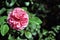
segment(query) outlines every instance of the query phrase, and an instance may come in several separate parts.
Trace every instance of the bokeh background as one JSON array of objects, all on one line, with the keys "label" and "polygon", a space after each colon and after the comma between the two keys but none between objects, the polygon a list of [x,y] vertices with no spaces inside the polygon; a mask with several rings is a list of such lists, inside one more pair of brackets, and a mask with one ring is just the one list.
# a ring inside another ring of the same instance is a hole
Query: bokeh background
[{"label": "bokeh background", "polygon": [[[19,39],[19,40],[60,40],[60,0],[0,0],[0,40],[18,40]],[[23,8],[23,9],[29,13],[29,17],[32,17],[32,18],[30,18],[30,21],[29,21],[30,22],[27,28],[22,31],[17,31],[10,28],[9,25],[7,24],[7,20],[6,20],[9,11],[12,9],[16,8],[17,7]],[[5,26],[8,25],[7,29],[9,29],[9,31],[5,33],[4,33],[4,31],[1,31],[3,29],[4,30],[4,29],[7,30],[5,29],[6,27],[4,28],[4,26],[1,25],[5,25]],[[36,27],[35,26],[38,25],[39,27],[37,28],[37,31],[36,31]],[[28,32],[24,33],[25,31],[28,31]],[[1,26],[3,27],[1,30]],[[32,30],[31,32],[30,30]],[[32,32],[34,32],[32,33]],[[28,33],[26,34],[26,33]],[[33,34],[33,33],[35,33]],[[22,34],[20,35],[20,34]],[[34,34],[36,34],[34,35]],[[23,35],[21,36],[21,35]],[[26,36],[26,35],[28,35]],[[38,19],[38,20],[37,19]],[[34,22],[33,21],[34,21]],[[37,23],[38,23],[38,24]],[[9,28],[8,27],[9,27]],[[33,27],[33,28],[32,27]],[[31,29],[32,28],[32,29]],[[35,29],[34,28],[35,28]],[[29,38],[30,37],[30,38]]]}]

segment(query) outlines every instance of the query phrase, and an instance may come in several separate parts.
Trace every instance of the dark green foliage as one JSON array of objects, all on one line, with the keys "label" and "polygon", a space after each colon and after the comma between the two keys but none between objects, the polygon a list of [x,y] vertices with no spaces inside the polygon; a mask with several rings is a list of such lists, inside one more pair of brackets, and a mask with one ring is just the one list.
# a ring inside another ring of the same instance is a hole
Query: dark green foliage
[{"label": "dark green foliage", "polygon": [[[59,0],[44,0],[44,1],[43,0],[5,0],[4,2],[3,0],[0,0],[0,35],[2,35],[1,37],[6,37],[6,35],[10,35],[7,37],[8,40],[56,40],[57,33],[59,36],[60,34],[58,34],[60,30],[60,4],[59,4],[60,3]],[[28,14],[29,14],[29,23],[28,26],[24,30],[16,31],[16,30],[13,30],[9,27],[9,25],[7,24],[7,16],[9,12],[10,12],[11,10],[16,7],[20,7],[23,8],[25,11],[27,11]],[[57,40],[59,40],[58,38]],[[39,37],[37,38],[37,37]],[[2,40],[4,40],[2,39]],[[37,35],[38,35],[38,36]]]}]

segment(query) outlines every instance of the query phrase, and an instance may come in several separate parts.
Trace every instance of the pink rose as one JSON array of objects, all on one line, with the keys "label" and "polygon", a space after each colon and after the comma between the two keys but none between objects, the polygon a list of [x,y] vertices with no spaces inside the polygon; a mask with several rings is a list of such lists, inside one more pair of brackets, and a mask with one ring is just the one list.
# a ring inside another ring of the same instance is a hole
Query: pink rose
[{"label": "pink rose", "polygon": [[11,28],[15,29],[16,30],[21,30],[25,28],[26,27],[27,27],[29,19],[27,12],[21,8],[17,7],[18,8],[15,8],[11,11],[9,12],[8,16],[7,21]]}]

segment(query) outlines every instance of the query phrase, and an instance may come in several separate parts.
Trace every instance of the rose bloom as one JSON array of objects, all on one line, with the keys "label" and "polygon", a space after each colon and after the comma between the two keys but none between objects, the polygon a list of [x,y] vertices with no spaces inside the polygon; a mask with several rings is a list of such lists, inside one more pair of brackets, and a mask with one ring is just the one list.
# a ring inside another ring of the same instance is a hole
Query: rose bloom
[{"label": "rose bloom", "polygon": [[11,28],[17,30],[21,30],[25,28],[26,27],[27,27],[29,19],[27,12],[21,8],[17,7],[18,8],[15,8],[11,11],[10,11],[8,15],[7,22],[10,26]]}]

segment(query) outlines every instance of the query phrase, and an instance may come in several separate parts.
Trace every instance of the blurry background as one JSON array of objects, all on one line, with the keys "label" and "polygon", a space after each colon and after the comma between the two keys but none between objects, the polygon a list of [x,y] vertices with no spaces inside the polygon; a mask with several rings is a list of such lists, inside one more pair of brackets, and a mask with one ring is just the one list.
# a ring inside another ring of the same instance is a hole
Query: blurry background
[{"label": "blurry background", "polygon": [[[48,37],[48,35],[52,34],[53,35],[54,32],[56,36],[54,36],[54,39],[51,39],[51,40],[60,40],[60,0],[0,0],[0,17],[5,15],[7,16],[6,12],[7,13],[7,11],[6,11],[7,9],[12,9],[16,7],[22,7],[26,9],[27,8],[28,11],[31,12],[32,14],[36,14],[36,16],[42,20],[42,24],[41,24],[41,27],[40,30],[41,30],[41,33],[47,32],[45,30],[47,30],[48,32],[47,35],[43,35],[42,39],[41,40],[44,39],[44,40],[50,40]],[[0,40],[4,40],[4,39],[7,39],[8,35],[6,35],[4,37],[0,34]],[[36,36],[34,36],[34,40],[38,40],[39,39],[38,34]],[[48,38],[48,39],[45,39],[45,38]],[[52,31],[53,33],[50,32]],[[43,30],[45,31],[43,32]],[[3,10],[3,12],[2,11]],[[4,13],[3,13],[4,12]],[[50,33],[50,34],[49,33]],[[7,36],[7,37],[6,37]]]}]

